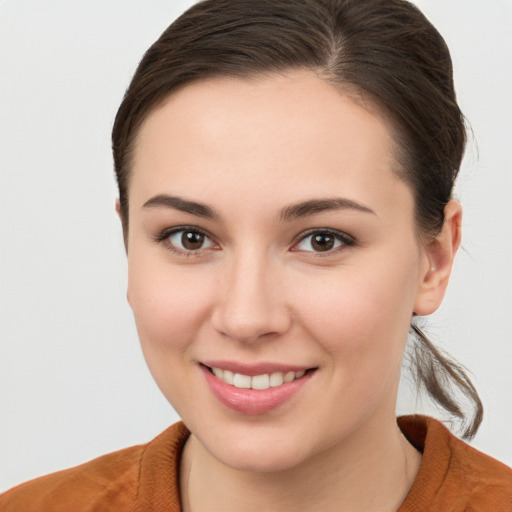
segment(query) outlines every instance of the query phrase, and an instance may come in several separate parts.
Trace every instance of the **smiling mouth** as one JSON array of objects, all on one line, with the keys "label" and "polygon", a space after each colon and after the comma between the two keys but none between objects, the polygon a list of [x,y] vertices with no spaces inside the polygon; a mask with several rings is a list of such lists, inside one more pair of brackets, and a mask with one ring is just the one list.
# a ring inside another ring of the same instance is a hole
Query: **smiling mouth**
[{"label": "smiling mouth", "polygon": [[307,374],[315,370],[316,368],[298,371],[276,372],[250,376],[215,367],[211,367],[204,365],[208,371],[220,380],[227,384],[235,387],[241,389],[266,390],[270,388],[275,388],[302,378]]}]

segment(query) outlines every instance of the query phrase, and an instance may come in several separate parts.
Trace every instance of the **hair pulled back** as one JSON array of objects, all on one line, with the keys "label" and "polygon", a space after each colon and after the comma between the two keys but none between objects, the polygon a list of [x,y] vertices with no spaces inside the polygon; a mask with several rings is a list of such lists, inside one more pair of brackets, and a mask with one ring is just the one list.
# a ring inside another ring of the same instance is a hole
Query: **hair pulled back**
[{"label": "hair pulled back", "polygon": [[[128,194],[133,146],[141,124],[154,109],[180,87],[197,80],[224,76],[246,78],[262,73],[271,74],[299,68],[308,69],[340,89],[364,98],[377,107],[392,124],[397,145],[398,176],[411,186],[415,199],[415,215],[419,234],[427,240],[438,233],[444,223],[444,208],[449,200],[462,159],[466,140],[464,118],[456,102],[450,53],[441,35],[416,7],[404,0],[203,0],[192,7],[170,25],[144,55],[126,92],[115,119],[112,136],[114,163],[119,189],[121,211],[125,233],[128,225]],[[482,405],[474,387],[460,366],[439,352],[416,325],[411,326],[417,340],[412,355],[416,378],[438,405],[464,422],[464,437],[473,437],[482,419]],[[454,390],[463,394],[473,404],[473,414],[467,418],[458,403]]]}]

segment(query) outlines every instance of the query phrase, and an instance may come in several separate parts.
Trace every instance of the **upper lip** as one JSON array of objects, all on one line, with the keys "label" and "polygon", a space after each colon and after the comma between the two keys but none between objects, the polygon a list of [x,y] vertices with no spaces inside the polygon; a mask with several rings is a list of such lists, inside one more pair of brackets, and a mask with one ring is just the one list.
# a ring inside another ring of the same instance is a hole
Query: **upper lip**
[{"label": "upper lip", "polygon": [[314,367],[310,366],[286,364],[271,362],[262,362],[251,364],[232,361],[218,360],[214,361],[211,360],[207,361],[201,361],[202,365],[212,368],[218,368],[240,374],[249,376],[253,376],[265,374],[271,374],[276,372],[280,372],[284,373],[291,372],[305,371]]}]

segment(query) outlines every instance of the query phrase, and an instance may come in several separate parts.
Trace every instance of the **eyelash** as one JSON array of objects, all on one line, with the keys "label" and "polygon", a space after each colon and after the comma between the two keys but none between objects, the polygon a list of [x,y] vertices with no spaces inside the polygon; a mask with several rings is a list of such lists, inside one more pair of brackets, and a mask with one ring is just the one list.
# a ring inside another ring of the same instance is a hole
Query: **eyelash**
[{"label": "eyelash", "polygon": [[200,255],[202,248],[195,250],[188,250],[180,249],[170,242],[170,237],[179,233],[191,233],[201,235],[210,240],[213,245],[216,245],[211,236],[205,231],[194,226],[179,226],[174,228],[166,228],[155,237],[153,239],[155,242],[164,244],[168,250],[181,256],[191,257]]},{"label": "eyelash", "polygon": [[[345,248],[355,246],[356,242],[354,238],[343,232],[326,228],[316,228],[308,231],[297,236],[291,250],[295,252],[311,252],[316,257],[323,257],[331,255]],[[177,226],[179,227],[165,229],[155,237],[153,237],[153,241],[157,243],[165,243],[166,248],[172,252],[179,255],[188,257],[199,256],[204,248],[200,248],[196,250],[184,250],[177,247],[169,241],[170,237],[179,233],[189,233],[198,234],[203,236],[210,241],[212,245],[216,245],[211,236],[205,231],[194,226]],[[327,235],[332,237],[341,245],[325,251],[311,251],[296,249],[297,246],[313,235]]]},{"label": "eyelash", "polygon": [[[302,252],[311,252],[316,257],[325,257],[331,255],[347,248],[356,246],[356,240],[351,236],[343,232],[327,228],[316,228],[307,231],[306,233],[301,233],[297,238],[297,242],[295,242],[292,248],[293,251]],[[335,239],[335,241],[340,242],[340,246],[324,251],[302,251],[296,248],[299,244],[303,242],[308,238],[314,235],[329,235]]]}]

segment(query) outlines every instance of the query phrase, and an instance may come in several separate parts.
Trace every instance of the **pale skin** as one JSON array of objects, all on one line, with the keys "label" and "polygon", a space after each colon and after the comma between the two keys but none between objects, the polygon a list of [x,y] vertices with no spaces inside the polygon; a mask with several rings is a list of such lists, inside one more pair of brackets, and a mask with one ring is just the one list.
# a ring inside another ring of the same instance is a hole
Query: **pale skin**
[{"label": "pale skin", "polygon": [[[394,511],[400,506],[416,476],[422,457],[403,437],[396,424],[395,407],[402,355],[413,314],[428,315],[437,309],[443,297],[460,239],[461,207],[455,200],[445,206],[445,224],[435,240],[423,241],[414,220],[414,198],[409,186],[395,175],[394,143],[387,120],[306,70],[248,80],[217,79],[193,83],[175,93],[145,119],[136,141],[129,193],[129,226],[127,238],[129,270],[128,300],[133,310],[146,361],[159,387],[192,432],[185,446],[180,469],[180,490],[184,511]],[[248,364],[266,362],[307,366],[315,371],[306,385],[284,405],[263,414],[249,415],[229,409],[213,396],[200,371],[201,360],[229,360]],[[191,249],[182,245],[186,229],[201,233],[198,244]],[[332,243],[325,250],[312,243],[312,233]],[[295,206],[320,200],[316,209]],[[153,198],[164,196],[189,201],[185,203]]]}]

